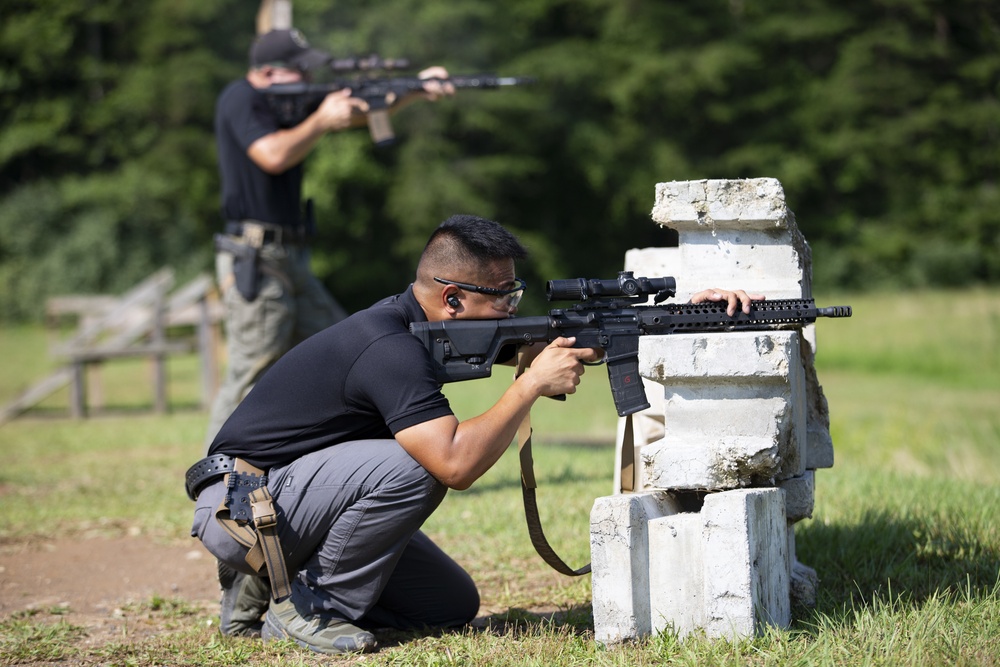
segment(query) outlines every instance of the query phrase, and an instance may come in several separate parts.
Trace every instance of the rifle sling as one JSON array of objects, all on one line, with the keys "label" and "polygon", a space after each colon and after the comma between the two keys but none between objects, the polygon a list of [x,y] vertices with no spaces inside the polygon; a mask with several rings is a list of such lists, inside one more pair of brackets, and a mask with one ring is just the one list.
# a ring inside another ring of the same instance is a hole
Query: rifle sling
[{"label": "rifle sling", "polygon": [[[537,487],[534,475],[531,447],[530,411],[524,418],[518,430],[519,456],[521,471],[521,481],[523,501],[529,536],[536,551],[548,565],[557,571],[568,576],[580,576],[592,571],[589,563],[578,569],[573,569],[558,556],[549,544],[543,532],[537,506],[535,491]],[[516,378],[524,371],[524,358],[519,351]]]},{"label": "rifle sling", "polygon": [[635,477],[634,458],[635,454],[633,420],[632,413],[625,417],[624,432],[622,442],[619,465],[620,465],[620,489],[622,493],[630,493],[634,491],[635,485]]}]

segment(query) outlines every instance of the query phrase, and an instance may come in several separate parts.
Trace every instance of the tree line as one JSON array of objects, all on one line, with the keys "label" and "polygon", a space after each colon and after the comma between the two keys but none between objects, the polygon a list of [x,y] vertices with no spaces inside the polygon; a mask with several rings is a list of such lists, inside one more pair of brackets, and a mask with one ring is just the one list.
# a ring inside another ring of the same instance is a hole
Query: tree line
[{"label": "tree line", "polygon": [[[1000,5],[986,0],[715,0],[694,3],[671,0],[384,0],[297,0],[294,19],[313,45],[341,56],[370,54],[407,58],[417,65],[443,64],[454,74],[490,72],[536,78],[534,86],[496,91],[462,91],[455,98],[408,108],[394,117],[397,145],[377,150],[363,130],[327,136],[308,161],[305,194],[314,200],[320,232],[313,249],[317,272],[348,309],[359,309],[405,285],[429,230],[452,213],[473,213],[499,220],[519,234],[533,252],[523,275],[535,288],[526,311],[543,308],[540,285],[549,278],[613,277],[629,247],[671,245],[673,236],[648,221],[656,182],[710,178],[777,177],[813,250],[817,290],[996,284],[1000,279],[1000,150]],[[212,125],[215,97],[228,81],[244,74],[258,3],[244,0],[149,0],[0,0],[0,320],[37,318],[46,295],[85,292],[121,292],[162,265],[171,265],[183,276],[212,268],[211,236],[221,227]]]}]

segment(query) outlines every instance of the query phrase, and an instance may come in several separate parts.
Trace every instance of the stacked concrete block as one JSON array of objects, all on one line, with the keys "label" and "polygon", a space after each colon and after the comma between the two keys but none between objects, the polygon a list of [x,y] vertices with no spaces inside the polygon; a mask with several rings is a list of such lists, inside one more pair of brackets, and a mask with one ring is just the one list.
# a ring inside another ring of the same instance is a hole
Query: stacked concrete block
[{"label": "stacked concrete block", "polygon": [[665,426],[663,437],[641,449],[640,467],[644,488],[671,489],[733,489],[793,478],[805,474],[805,443],[807,435],[804,389],[805,379],[799,352],[799,335],[794,331],[760,333],[750,332],[681,335],[650,337],[640,352],[640,375],[661,385],[658,401]]},{"label": "stacked concrete block", "polygon": [[790,547],[787,537],[784,495],[779,488],[758,488],[708,494],[700,511],[687,511],[673,494],[655,491],[598,498],[591,515],[591,539],[595,636],[600,643],[612,644],[663,631],[685,635],[699,630],[710,637],[736,639],[757,634],[766,624],[784,627],[790,622]]},{"label": "stacked concrete block", "polygon": [[[669,628],[682,634],[701,629],[710,636],[740,637],[758,633],[763,624],[788,625],[791,605],[813,601],[817,575],[795,559],[793,523],[812,515],[816,469],[834,464],[827,409],[813,366],[814,344],[813,326],[803,331],[749,332],[641,337],[640,369],[652,408],[635,416],[635,492],[598,500],[591,518],[595,627],[599,641],[614,642]],[[665,182],[657,186],[653,220],[678,231],[679,247],[633,250],[626,255],[625,268],[641,277],[675,276],[679,302],[704,288],[741,288],[773,298],[811,298],[811,255],[787,205],[780,183],[773,179]],[[628,568],[608,547],[611,516],[636,517],[635,504],[646,508],[644,528],[619,526],[619,530],[645,535],[645,552],[630,554]],[[641,621],[620,622],[606,596],[617,596],[626,577],[632,581],[631,599],[642,598],[634,590],[647,585],[649,618],[633,609]],[[646,500],[667,495],[674,503]],[[649,515],[653,507],[665,510],[659,517]]]},{"label": "stacked concrete block", "polygon": [[615,642],[650,634],[653,630],[650,602],[649,533],[651,520],[670,515],[680,515],[682,508],[668,493],[647,493],[624,496],[611,496],[597,499],[591,514],[591,558],[593,593],[593,608],[598,641]]}]

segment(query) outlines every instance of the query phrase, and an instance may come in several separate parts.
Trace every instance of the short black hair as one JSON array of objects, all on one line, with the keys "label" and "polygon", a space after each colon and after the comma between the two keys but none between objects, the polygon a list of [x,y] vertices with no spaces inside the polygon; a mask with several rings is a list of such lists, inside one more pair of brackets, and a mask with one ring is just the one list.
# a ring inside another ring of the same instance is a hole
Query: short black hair
[{"label": "short black hair", "polygon": [[526,258],[528,253],[516,236],[495,221],[472,215],[458,214],[450,217],[439,225],[432,234],[426,245],[421,260],[427,259],[438,265],[447,262],[458,264],[476,265],[501,260],[518,260]]}]

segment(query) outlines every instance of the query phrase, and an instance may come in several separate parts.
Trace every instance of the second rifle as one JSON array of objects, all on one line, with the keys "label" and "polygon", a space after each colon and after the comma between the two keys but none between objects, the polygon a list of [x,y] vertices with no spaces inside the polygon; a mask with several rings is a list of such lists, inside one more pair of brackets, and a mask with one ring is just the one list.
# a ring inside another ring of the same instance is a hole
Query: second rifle
[{"label": "second rifle", "polygon": [[291,127],[297,125],[315,111],[329,93],[344,89],[351,89],[351,96],[367,101],[369,108],[367,119],[372,141],[379,147],[394,144],[395,136],[389,117],[389,109],[393,103],[411,93],[423,90],[426,83],[436,81],[453,85],[457,89],[496,89],[504,87],[527,85],[535,81],[529,77],[506,77],[489,74],[451,76],[447,79],[426,78],[422,79],[415,76],[395,76],[350,78],[321,83],[306,83],[275,84],[262,91],[273,109],[277,113],[281,127]]}]

